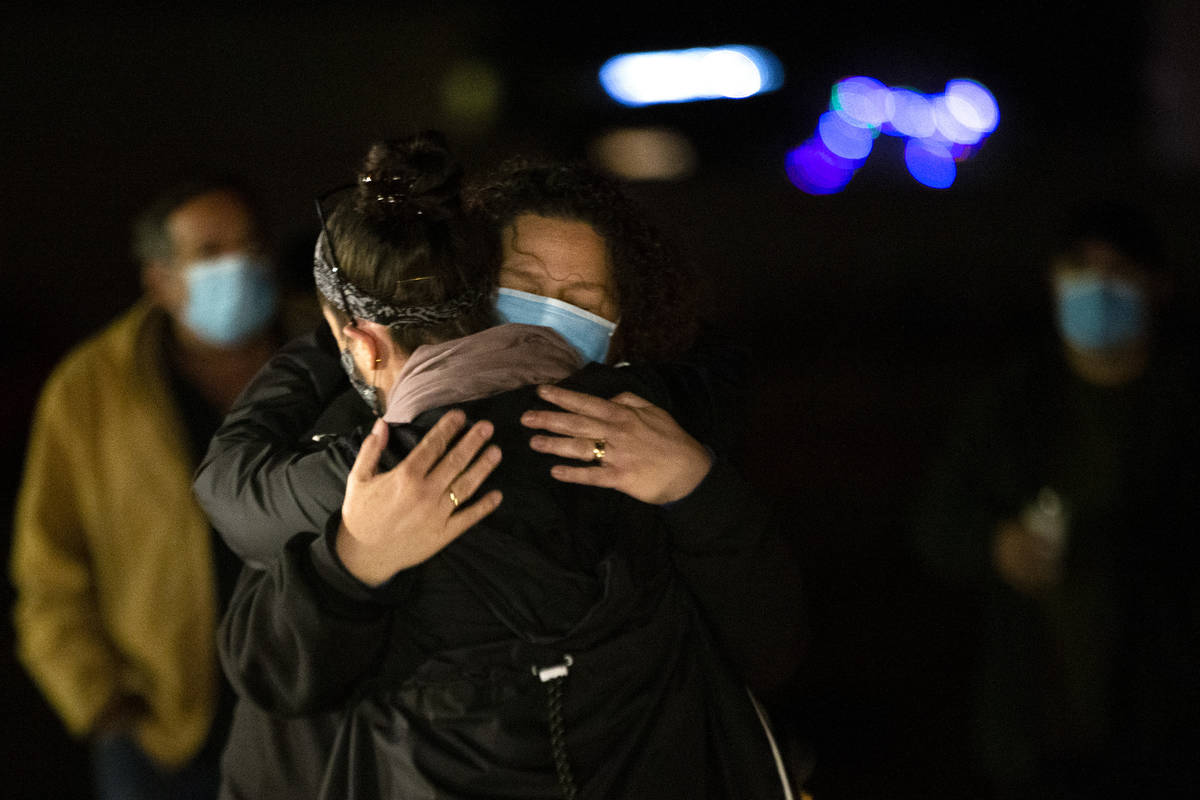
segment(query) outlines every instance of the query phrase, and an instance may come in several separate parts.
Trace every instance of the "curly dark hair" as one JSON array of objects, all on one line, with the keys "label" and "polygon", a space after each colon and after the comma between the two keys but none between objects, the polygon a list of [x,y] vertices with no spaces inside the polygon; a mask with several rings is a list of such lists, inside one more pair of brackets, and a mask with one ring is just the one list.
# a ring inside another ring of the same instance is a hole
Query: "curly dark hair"
[{"label": "curly dark hair", "polygon": [[463,189],[468,214],[481,219],[494,233],[498,255],[500,238],[519,216],[527,214],[587,223],[606,241],[611,261],[620,317],[610,348],[609,361],[662,361],[681,355],[694,342],[699,326],[699,291],[693,270],[665,241],[615,179],[584,162],[565,162],[517,157],[508,159]]}]

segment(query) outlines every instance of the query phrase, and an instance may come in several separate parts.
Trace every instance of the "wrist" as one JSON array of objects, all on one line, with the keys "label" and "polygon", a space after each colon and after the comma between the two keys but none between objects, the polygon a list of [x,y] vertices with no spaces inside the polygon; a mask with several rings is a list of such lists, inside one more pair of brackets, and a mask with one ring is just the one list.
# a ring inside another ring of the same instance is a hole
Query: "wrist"
[{"label": "wrist", "polygon": [[334,549],[337,557],[348,572],[355,578],[371,588],[377,587],[386,581],[390,576],[383,574],[379,568],[380,560],[374,554],[371,549],[352,533],[343,518],[339,523],[335,536]]},{"label": "wrist", "polygon": [[697,442],[696,447],[688,457],[683,460],[685,467],[675,481],[662,492],[655,504],[665,506],[681,501],[693,493],[704,481],[711,471],[714,461],[713,451],[708,447]]}]

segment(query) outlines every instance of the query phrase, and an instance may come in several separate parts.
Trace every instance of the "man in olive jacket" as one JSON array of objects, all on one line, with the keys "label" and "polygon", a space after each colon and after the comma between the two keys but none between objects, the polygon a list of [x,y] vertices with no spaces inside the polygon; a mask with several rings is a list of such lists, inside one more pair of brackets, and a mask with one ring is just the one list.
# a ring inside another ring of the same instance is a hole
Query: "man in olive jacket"
[{"label": "man in olive jacket", "polygon": [[226,179],[206,179],[174,188],[149,207],[135,226],[134,247],[141,262],[145,296],[113,323],[70,353],[48,379],[36,409],[16,512],[11,571],[17,595],[14,611],[19,657],[71,734],[89,739],[93,751],[100,798],[216,796],[216,757],[224,740],[228,708],[214,645],[216,621],[236,575],[237,561],[214,533],[191,492],[191,476],[199,455],[233,399],[276,347],[274,276],[261,255],[258,219],[243,191]]}]

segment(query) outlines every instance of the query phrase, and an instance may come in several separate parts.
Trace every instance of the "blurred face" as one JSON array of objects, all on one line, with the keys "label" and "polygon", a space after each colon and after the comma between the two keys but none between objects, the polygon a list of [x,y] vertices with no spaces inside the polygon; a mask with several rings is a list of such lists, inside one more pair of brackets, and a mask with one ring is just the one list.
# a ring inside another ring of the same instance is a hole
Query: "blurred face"
[{"label": "blurred face", "polygon": [[1081,244],[1076,255],[1056,262],[1051,274],[1056,300],[1060,332],[1072,347],[1083,352],[1111,353],[1136,344],[1145,336],[1149,321],[1152,281],[1146,269],[1104,241],[1089,241]]},{"label": "blurred face", "polygon": [[175,317],[184,308],[188,295],[186,271],[196,263],[226,255],[238,253],[261,255],[261,242],[255,219],[243,200],[234,193],[221,190],[199,195],[179,207],[168,216],[166,226],[172,245],[172,256],[166,261],[147,265],[147,285],[153,299]]},{"label": "blurred face", "polygon": [[143,274],[148,293],[154,301],[176,320],[176,331],[188,340],[221,348],[236,347],[252,339],[266,329],[273,318],[277,302],[277,293],[271,267],[263,257],[258,228],[252,211],[236,192],[217,190],[197,196],[174,210],[167,218],[165,227],[172,246],[169,258],[146,265]]},{"label": "blurred face", "polygon": [[519,216],[503,235],[499,286],[551,298],[582,308],[614,323],[619,317],[618,300],[612,274],[611,261],[605,241],[588,223],[527,214]]},{"label": "blurred face", "polygon": [[232,192],[214,191],[194,198],[178,208],[167,219],[167,229],[174,246],[172,266],[185,267],[197,261],[237,252],[257,252],[261,250],[259,232],[251,212],[242,199]]},{"label": "blurred face", "polygon": [[1108,281],[1117,281],[1135,286],[1144,291],[1149,288],[1149,276],[1143,267],[1110,244],[1099,240],[1084,242],[1079,249],[1079,258],[1075,260],[1060,260],[1054,266],[1052,276],[1056,290],[1075,278],[1090,277]]}]

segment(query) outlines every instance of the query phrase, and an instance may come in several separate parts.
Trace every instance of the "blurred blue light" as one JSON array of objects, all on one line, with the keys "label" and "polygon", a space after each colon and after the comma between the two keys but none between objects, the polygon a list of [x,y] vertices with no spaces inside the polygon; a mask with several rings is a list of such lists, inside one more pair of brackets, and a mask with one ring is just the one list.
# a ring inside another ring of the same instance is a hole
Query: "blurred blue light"
[{"label": "blurred blue light", "polygon": [[934,135],[936,128],[932,104],[927,97],[913,90],[905,88],[895,88],[890,91],[894,106],[894,111],[889,121],[891,130],[902,136],[921,138]]},{"label": "blurred blue light", "polygon": [[831,111],[821,115],[818,122],[818,136],[829,151],[836,155],[849,159],[862,160],[868,157],[872,149],[875,136],[875,129],[858,127],[845,121],[843,117]]},{"label": "blurred blue light", "polygon": [[945,93],[948,109],[961,124],[984,135],[988,135],[996,129],[999,119],[999,110],[995,98],[988,89],[978,82],[968,79],[953,79],[946,84]]},{"label": "blurred blue light", "polygon": [[929,139],[910,138],[905,144],[905,163],[911,175],[919,182],[932,188],[941,189],[949,188],[955,181],[957,170],[955,160],[946,146]]},{"label": "blurred blue light", "polygon": [[962,104],[945,95],[940,95],[932,98],[933,112],[937,134],[950,143],[969,145],[978,143],[983,137],[984,133],[963,123],[960,114],[955,113],[953,106]]},{"label": "blurred blue light", "polygon": [[831,194],[842,190],[872,152],[875,138],[882,134],[905,139],[904,159],[909,172],[920,184],[941,190],[952,186],[957,176],[957,165],[974,155],[999,124],[998,104],[989,90],[977,81],[961,78],[949,80],[942,94],[925,94],[907,87],[890,87],[872,77],[857,75],[838,80],[831,89],[829,107],[818,119],[816,135],[787,154],[787,172],[794,185],[811,194]]},{"label": "blurred blue light", "polygon": [[862,162],[843,158],[829,151],[819,139],[811,138],[788,153],[785,166],[789,178],[794,185],[809,194],[822,195],[832,194],[841,191],[848,183]]},{"label": "blurred blue light", "polygon": [[952,156],[956,162],[961,162],[966,160],[972,156],[979,149],[978,145],[972,145],[955,143],[950,145],[949,150]]},{"label": "blurred blue light", "polygon": [[748,60],[754,67],[757,72],[760,85],[756,94],[763,94],[780,88],[783,83],[784,71],[781,63],[772,52],[764,48],[752,46],[738,45],[730,45],[718,49],[719,51],[734,54]]},{"label": "blurred blue light", "polygon": [[890,91],[881,81],[865,76],[854,76],[842,80],[835,84],[831,98],[830,108],[846,122],[857,127],[869,127],[878,128],[891,118],[894,106]]},{"label": "blurred blue light", "polygon": [[714,48],[694,48],[683,50],[636,53],[614,56],[600,68],[599,77],[604,90],[617,102],[629,106],[717,99],[740,99],[777,89],[782,83],[782,68],[777,58],[766,49],[747,46],[729,46]]}]

